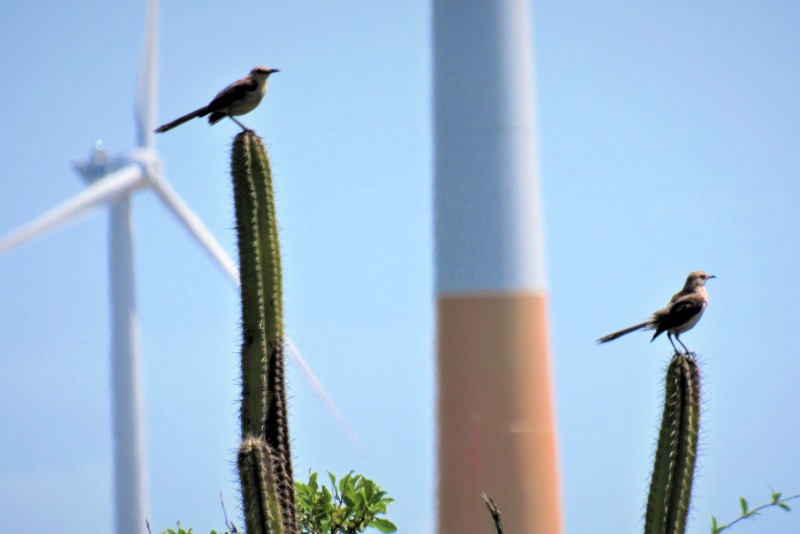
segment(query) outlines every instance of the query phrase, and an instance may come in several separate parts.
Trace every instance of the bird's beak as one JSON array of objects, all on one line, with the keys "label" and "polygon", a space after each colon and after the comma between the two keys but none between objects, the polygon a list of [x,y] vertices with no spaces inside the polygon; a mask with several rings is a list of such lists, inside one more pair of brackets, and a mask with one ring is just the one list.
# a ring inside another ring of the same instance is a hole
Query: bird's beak
[{"label": "bird's beak", "polygon": [[707,279],[717,278],[717,276],[715,275],[709,275],[708,274]]},{"label": "bird's beak", "polygon": [[270,73],[276,73],[281,71],[278,69],[272,69],[271,68]]}]

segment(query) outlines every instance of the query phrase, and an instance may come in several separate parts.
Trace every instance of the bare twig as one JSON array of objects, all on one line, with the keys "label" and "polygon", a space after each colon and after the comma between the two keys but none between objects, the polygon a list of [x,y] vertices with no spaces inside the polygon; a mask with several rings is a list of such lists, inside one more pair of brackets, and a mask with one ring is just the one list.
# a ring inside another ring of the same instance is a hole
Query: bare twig
[{"label": "bare twig", "polygon": [[238,530],[234,523],[230,522],[228,518],[225,506],[222,492],[220,492],[220,501],[224,517],[225,524],[227,529],[229,530],[230,534],[239,534]]},{"label": "bare twig", "polygon": [[486,504],[488,509],[492,516],[497,534],[503,534],[503,531],[501,523],[501,513],[494,502],[492,498],[485,493],[482,493],[482,498]]}]

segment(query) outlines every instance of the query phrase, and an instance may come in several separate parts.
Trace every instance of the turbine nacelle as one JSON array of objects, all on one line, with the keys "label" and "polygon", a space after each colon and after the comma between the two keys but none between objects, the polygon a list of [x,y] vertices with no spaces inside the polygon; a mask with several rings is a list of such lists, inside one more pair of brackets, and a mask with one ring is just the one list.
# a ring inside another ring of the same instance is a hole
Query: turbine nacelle
[{"label": "turbine nacelle", "polygon": [[[110,174],[130,165],[136,165],[140,167],[144,176],[150,181],[163,175],[163,165],[157,153],[152,148],[137,148],[119,156],[111,157],[108,150],[101,140],[97,140],[88,161],[74,162],[73,166],[88,184],[92,184],[101,180]],[[140,185],[137,189],[143,187]]]}]

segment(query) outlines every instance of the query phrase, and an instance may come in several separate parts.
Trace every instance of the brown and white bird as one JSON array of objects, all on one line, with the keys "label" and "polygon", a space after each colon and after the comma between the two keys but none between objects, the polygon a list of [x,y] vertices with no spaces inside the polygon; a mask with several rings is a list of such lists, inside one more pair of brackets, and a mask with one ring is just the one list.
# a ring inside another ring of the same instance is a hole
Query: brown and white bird
[{"label": "brown and white bird", "polygon": [[261,66],[252,69],[248,75],[234,82],[219,92],[209,104],[161,126],[154,131],[158,133],[162,133],[172,129],[194,118],[209,115],[209,123],[213,125],[225,117],[229,117],[246,131],[248,129],[233,117],[248,113],[256,108],[265,96],[267,89],[267,79],[271,73],[279,72],[279,70]]},{"label": "brown and white bird", "polygon": [[673,335],[687,353],[691,352],[679,338],[681,334],[691,329],[699,320],[708,304],[708,298],[705,286],[706,281],[717,277],[701,271],[695,271],[690,273],[682,290],[674,295],[668,304],[663,308],[654,312],[647,321],[613,333],[598,339],[598,343],[605,343],[637,330],[656,330],[650,342],[666,331],[669,340],[676,352],[679,352],[672,340]]}]

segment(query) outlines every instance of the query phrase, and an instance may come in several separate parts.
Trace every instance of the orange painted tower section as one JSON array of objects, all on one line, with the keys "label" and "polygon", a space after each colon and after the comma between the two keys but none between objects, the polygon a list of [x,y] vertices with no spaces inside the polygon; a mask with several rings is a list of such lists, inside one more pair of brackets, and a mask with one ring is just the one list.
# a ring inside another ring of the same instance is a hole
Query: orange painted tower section
[{"label": "orange painted tower section", "polygon": [[480,497],[485,492],[493,498],[501,512],[505,532],[525,534],[562,534],[563,524],[547,309],[530,18],[527,0],[434,0],[433,21],[436,166],[435,197],[437,314],[438,534],[485,534],[492,531],[492,519]]},{"label": "orange painted tower section", "polygon": [[476,295],[443,297],[438,299],[438,329],[439,515],[439,533],[491,533],[490,516],[480,500],[482,491],[491,496],[501,510],[504,527],[508,532],[543,533],[560,533],[562,529],[560,489],[547,330],[546,297],[539,295]]}]

